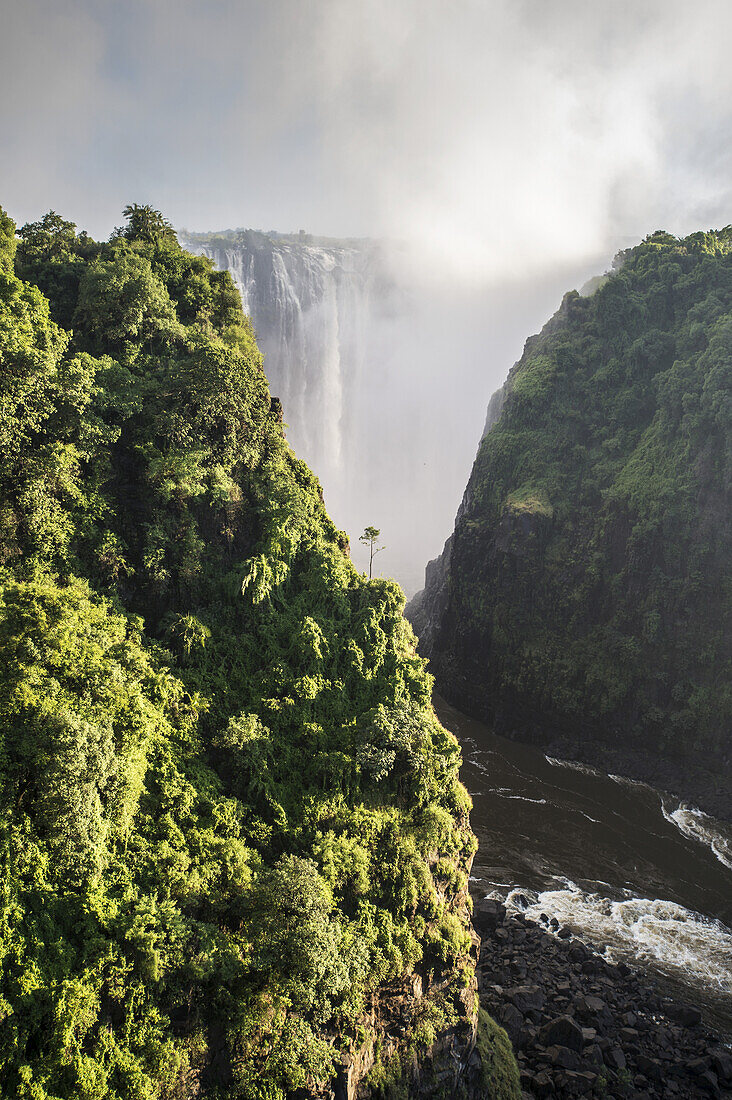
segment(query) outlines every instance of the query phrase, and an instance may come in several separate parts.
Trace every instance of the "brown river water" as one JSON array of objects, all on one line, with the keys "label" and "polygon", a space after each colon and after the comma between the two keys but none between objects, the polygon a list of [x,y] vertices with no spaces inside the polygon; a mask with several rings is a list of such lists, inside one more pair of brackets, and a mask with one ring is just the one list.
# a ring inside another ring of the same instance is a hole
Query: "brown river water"
[{"label": "brown river water", "polygon": [[500,897],[535,919],[554,917],[613,961],[624,961],[652,973],[670,994],[701,1007],[708,1020],[732,1037],[732,824],[718,822],[678,799],[642,783],[604,774],[584,765],[552,759],[534,747],[508,741],[435,696],[434,705],[441,722],[461,741],[464,759],[461,777],[473,799],[471,822],[480,844],[473,868],[473,886],[486,895]]}]

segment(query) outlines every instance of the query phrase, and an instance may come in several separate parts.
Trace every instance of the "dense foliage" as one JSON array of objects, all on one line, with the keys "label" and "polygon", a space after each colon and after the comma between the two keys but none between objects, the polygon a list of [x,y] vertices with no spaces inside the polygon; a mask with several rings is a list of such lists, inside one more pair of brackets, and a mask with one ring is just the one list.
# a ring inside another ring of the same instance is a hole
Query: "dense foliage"
[{"label": "dense foliage", "polygon": [[403,596],[392,582],[364,580],[349,562],[346,539],[328,520],[317,481],[286,444],[253,335],[229,276],[181,249],[168,223],[154,210],[133,206],[109,243],[96,243],[54,212],[19,231],[0,213],[0,840],[3,903],[0,921],[0,1093],[7,1097],[142,1100],[204,1094],[272,1099],[328,1079],[340,1052],[364,1040],[364,1008],[381,985],[410,973],[469,969],[467,932],[449,902],[465,885],[465,861],[473,849],[456,742],[433,717],[429,679],[402,614]]},{"label": "dense foliage", "polygon": [[432,631],[432,658],[441,688],[506,731],[547,739],[558,730],[574,730],[578,746],[595,738],[610,744],[620,741],[661,757],[700,754],[728,773],[732,716],[732,588],[730,544],[732,521],[732,228],[680,240],[660,231],[618,257],[615,268],[589,295],[567,294],[559,313],[527,347],[507,380],[503,413],[482,441],[447,557],[432,570],[441,593],[426,593],[414,610],[417,624],[429,605],[438,609]]}]

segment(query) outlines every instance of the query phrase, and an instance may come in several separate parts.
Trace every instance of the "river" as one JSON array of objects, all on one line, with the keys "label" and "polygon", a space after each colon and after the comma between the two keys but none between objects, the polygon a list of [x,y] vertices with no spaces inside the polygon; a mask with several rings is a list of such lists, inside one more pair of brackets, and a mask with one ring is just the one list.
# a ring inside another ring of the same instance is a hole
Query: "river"
[{"label": "river", "polygon": [[441,722],[459,738],[465,758],[461,776],[473,799],[472,825],[480,843],[472,871],[477,888],[523,910],[529,918],[554,917],[609,958],[638,966],[654,973],[661,985],[678,998],[698,1005],[712,1023],[732,1037],[732,825],[719,822],[648,785],[601,773],[584,765],[553,759],[534,747],[508,741],[435,696],[434,705]]}]

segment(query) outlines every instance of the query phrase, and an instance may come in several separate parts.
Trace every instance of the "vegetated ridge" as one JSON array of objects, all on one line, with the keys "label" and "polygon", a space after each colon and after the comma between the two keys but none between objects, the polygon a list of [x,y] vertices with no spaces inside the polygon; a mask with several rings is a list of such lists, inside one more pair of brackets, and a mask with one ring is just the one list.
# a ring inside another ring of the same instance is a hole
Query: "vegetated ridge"
[{"label": "vegetated ridge", "polygon": [[492,723],[499,733],[545,745],[556,755],[583,760],[673,789],[722,816],[732,813],[732,585],[730,543],[732,531],[732,228],[679,239],[660,231],[618,257],[614,270],[584,297],[572,291],[539,335],[531,338],[509,376],[480,446],[452,535],[441,557],[428,565],[425,590],[407,608],[442,694],[467,712]]},{"label": "vegetated ridge", "polygon": [[387,1095],[390,1086],[426,1095],[438,1085],[456,1095],[488,1081],[497,1096],[517,1096],[517,1071],[503,1033],[484,1020],[481,1059],[471,1052],[478,1014],[466,882],[474,847],[456,740],[438,724],[430,703],[431,683],[402,614],[403,594],[392,582],[365,580],[350,563],[347,540],[325,513],[317,480],[283,440],[280,405],[269,393],[255,340],[230,277],[182,250],[167,222],[152,208],[133,206],[108,243],[97,243],[53,212],[19,230],[0,212],[0,835],[2,903],[0,922],[0,1094],[29,1100],[182,1098]]}]

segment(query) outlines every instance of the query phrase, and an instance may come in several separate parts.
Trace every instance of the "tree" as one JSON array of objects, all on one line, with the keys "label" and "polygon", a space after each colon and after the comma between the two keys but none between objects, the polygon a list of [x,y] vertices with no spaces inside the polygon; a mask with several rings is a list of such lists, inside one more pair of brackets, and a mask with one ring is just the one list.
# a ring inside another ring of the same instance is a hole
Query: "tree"
[{"label": "tree", "polygon": [[66,260],[72,254],[76,240],[76,223],[65,220],[52,209],[38,221],[24,224],[18,234],[21,239],[19,250],[19,258],[23,263],[44,262],[51,260]]},{"label": "tree", "polygon": [[161,213],[149,205],[129,204],[123,209],[123,214],[128,221],[128,225],[122,230],[122,234],[127,241],[140,240],[154,244],[161,240],[178,242],[171,224]]},{"label": "tree", "polygon": [[183,331],[177,321],[174,306],[163,283],[153,272],[149,260],[130,252],[122,252],[113,259],[100,261],[88,266],[80,284],[77,308],[74,317],[74,325],[96,348],[118,354],[126,348],[133,359],[139,352],[144,342],[154,338],[167,342]]},{"label": "tree", "polygon": [[370,554],[369,563],[369,579],[372,579],[372,567],[373,559],[377,553],[386,548],[383,546],[377,546],[377,541],[380,535],[380,530],[372,526],[367,526],[364,530],[363,534],[358,538],[360,542],[369,547]]},{"label": "tree", "polygon": [[16,250],[15,223],[0,206],[0,270],[8,273],[12,273],[13,267],[13,262]]}]

